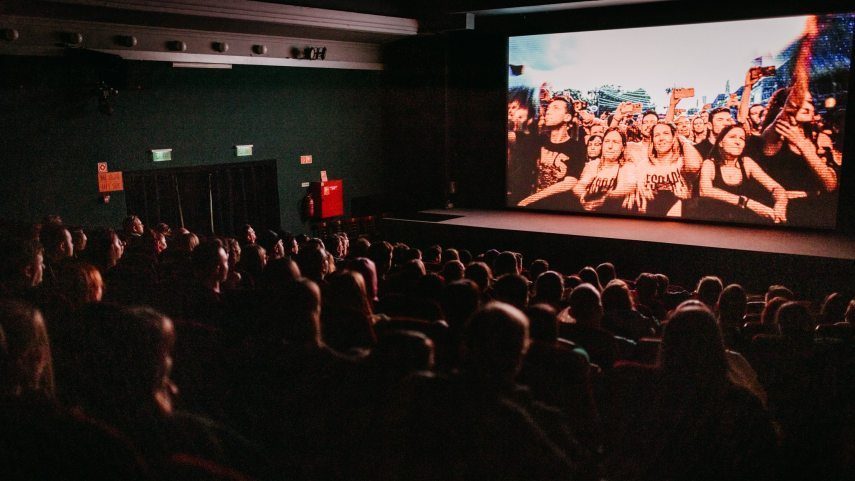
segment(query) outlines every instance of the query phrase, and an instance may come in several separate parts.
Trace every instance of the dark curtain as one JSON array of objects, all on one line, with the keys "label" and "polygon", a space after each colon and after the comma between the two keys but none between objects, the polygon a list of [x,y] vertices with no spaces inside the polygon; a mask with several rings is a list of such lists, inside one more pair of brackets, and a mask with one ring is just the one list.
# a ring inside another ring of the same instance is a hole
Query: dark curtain
[{"label": "dark curtain", "polygon": [[252,224],[257,229],[280,229],[280,215],[276,163],[272,161],[130,172],[125,172],[124,176],[128,213],[138,215],[148,227],[164,221],[174,228],[183,226],[195,233],[214,233],[220,235],[233,235],[236,229],[244,223]]}]

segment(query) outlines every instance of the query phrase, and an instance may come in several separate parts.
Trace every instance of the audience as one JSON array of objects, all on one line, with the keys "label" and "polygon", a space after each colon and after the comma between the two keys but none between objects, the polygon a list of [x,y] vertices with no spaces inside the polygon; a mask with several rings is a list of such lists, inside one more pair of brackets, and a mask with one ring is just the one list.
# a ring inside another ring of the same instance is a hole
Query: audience
[{"label": "audience", "polygon": [[[855,469],[852,325],[855,301],[838,292],[812,302],[777,284],[756,294],[711,275],[701,276],[694,294],[672,284],[665,274],[641,273],[633,280],[622,280],[610,261],[572,273],[551,269],[548,259],[537,259],[524,270],[523,255],[510,251],[477,251],[437,245],[424,248],[335,233],[315,238],[242,225],[234,238],[198,235],[163,224],[147,231],[138,216],[127,217],[121,236],[111,229],[69,229],[59,222],[0,228],[0,460],[2,479],[425,479],[780,479],[785,477],[843,479]],[[762,314],[747,302],[764,297]]]}]

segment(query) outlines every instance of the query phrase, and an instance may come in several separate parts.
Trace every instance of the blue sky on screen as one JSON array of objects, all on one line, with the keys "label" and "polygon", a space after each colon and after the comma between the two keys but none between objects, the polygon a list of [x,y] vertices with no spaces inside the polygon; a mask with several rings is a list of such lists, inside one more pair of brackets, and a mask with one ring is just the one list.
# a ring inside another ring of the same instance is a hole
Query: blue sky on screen
[{"label": "blue sky on screen", "polygon": [[509,79],[511,86],[522,84],[537,88],[546,80],[557,90],[572,88],[585,93],[604,84],[620,85],[623,90],[645,89],[660,112],[664,112],[668,104],[667,87],[694,87],[695,98],[682,100],[680,108],[701,107],[704,95],[709,103],[719,94],[724,92],[728,80],[732,93],[743,84],[746,72],[757,57],[762,57],[764,65],[776,65],[775,56],[800,36],[805,26],[806,16],[767,19],[568,33],[511,37],[509,43],[509,64],[526,66],[523,76]]}]

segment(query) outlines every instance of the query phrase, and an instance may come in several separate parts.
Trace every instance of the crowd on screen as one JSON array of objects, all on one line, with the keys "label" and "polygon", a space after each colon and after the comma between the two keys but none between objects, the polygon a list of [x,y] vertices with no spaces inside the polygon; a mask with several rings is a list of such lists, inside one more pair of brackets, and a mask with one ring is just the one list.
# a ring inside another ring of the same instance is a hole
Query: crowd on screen
[{"label": "crowd on screen", "polygon": [[471,480],[850,479],[855,469],[855,335],[855,301],[846,293],[831,293],[821,301],[799,298],[797,286],[771,285],[766,292],[748,293],[734,280],[699,274],[697,286],[682,288],[661,273],[627,273],[607,262],[575,272],[556,272],[544,258],[527,263],[519,253],[494,250],[478,253],[435,245],[423,249],[337,233],[322,239],[243,226],[234,237],[206,236],[161,224],[149,230],[137,216],[129,216],[120,230],[71,227],[52,215],[38,225],[3,224],[0,228],[0,471],[1,479],[208,480]]},{"label": "crowd on screen", "polygon": [[774,73],[762,67],[748,68],[741,99],[734,98],[729,106],[706,107],[689,117],[676,108],[688,89],[672,89],[667,114],[661,115],[652,110],[643,112],[629,100],[621,103],[612,111],[597,116],[585,110],[583,101],[552,92],[545,83],[537,93],[526,87],[513,87],[508,94],[508,202],[513,206],[661,217],[677,217],[746,223],[770,223],[832,228],[836,221],[837,196],[842,158],[844,109],[831,109],[823,116],[818,115],[809,88],[810,54],[817,33],[816,18],[810,16],[795,62],[790,86],[778,90],[762,103],[750,104],[751,88],[764,76]]}]

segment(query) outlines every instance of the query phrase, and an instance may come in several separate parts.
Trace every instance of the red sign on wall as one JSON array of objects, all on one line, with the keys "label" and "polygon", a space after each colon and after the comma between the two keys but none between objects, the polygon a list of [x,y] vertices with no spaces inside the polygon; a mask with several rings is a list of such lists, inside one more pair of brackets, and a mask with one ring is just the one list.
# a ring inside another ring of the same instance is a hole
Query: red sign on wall
[{"label": "red sign on wall", "polygon": [[99,192],[103,193],[106,192],[123,191],[123,180],[122,171],[116,172],[99,172],[98,175]]}]

